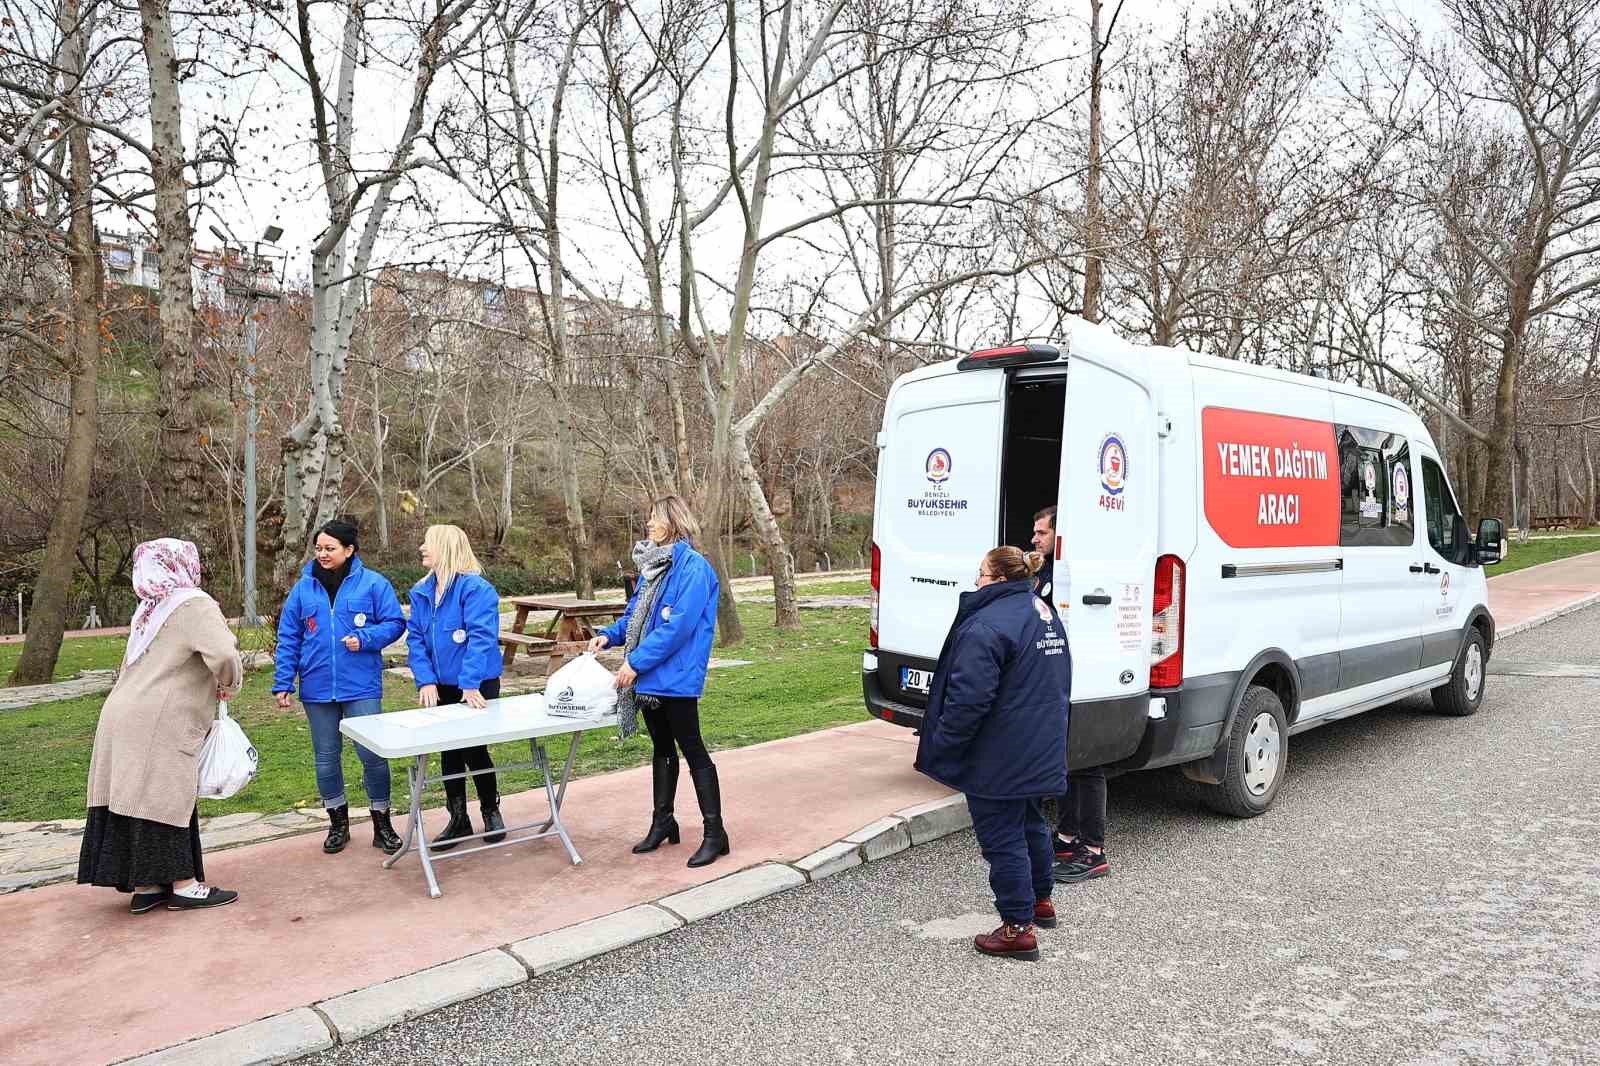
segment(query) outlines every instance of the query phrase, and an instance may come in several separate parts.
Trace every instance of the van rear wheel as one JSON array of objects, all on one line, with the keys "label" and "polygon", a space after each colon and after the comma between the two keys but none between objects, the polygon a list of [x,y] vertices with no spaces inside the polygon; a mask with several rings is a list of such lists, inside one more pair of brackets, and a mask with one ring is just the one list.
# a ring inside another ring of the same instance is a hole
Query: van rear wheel
[{"label": "van rear wheel", "polygon": [[1431,691],[1435,711],[1442,715],[1463,717],[1475,714],[1482,704],[1487,660],[1484,637],[1478,629],[1472,628],[1445,684]]},{"label": "van rear wheel", "polygon": [[1273,690],[1258,685],[1248,689],[1226,745],[1226,760],[1218,784],[1206,785],[1201,791],[1205,802],[1219,813],[1235,818],[1250,818],[1265,812],[1272,803],[1283,780],[1287,767],[1289,733],[1282,702]]}]

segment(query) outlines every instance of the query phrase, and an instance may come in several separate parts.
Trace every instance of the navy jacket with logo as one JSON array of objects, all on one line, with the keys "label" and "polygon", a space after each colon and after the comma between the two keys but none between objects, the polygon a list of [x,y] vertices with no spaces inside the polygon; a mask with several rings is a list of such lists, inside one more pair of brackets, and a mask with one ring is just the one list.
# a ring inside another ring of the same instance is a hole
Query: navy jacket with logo
[{"label": "navy jacket with logo", "polygon": [[991,799],[1015,799],[1057,795],[1065,791],[1071,660],[1064,629],[1052,608],[1033,594],[1031,578],[997,583],[963,594],[933,677],[915,765],[920,772],[965,794]]},{"label": "navy jacket with logo", "polygon": [[[339,702],[382,697],[382,650],[404,632],[406,620],[391,583],[379,573],[366,568],[357,554],[332,603],[314,574],[315,560],[308,562],[301,578],[290,591],[279,616],[273,692],[293,692],[298,674],[300,699],[310,702]],[[349,634],[357,636],[361,649],[352,653],[342,643]]]},{"label": "navy jacket with logo", "polygon": [[418,690],[428,684],[450,685],[466,691],[479,689],[484,681],[502,676],[502,655],[499,644],[499,596],[493,585],[479,574],[456,574],[439,602],[435,604],[436,575],[430,572],[410,592],[411,613],[407,628],[408,661]]}]

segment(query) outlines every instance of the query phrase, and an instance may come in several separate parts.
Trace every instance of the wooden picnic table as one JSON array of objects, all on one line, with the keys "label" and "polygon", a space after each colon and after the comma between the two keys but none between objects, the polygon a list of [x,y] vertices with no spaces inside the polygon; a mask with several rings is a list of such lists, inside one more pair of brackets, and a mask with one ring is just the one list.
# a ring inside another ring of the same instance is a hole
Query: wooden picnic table
[{"label": "wooden picnic table", "polygon": [[597,629],[621,617],[627,606],[625,602],[607,602],[577,599],[570,597],[532,596],[511,596],[508,601],[517,607],[511,631],[526,634],[529,616],[534,612],[553,612],[554,616],[541,636],[560,642],[588,641],[596,635]]}]

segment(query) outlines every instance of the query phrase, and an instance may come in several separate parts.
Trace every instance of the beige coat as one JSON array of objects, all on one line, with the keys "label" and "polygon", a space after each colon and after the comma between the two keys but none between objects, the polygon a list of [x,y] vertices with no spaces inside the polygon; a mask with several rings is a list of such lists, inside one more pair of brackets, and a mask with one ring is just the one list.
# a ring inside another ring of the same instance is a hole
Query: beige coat
[{"label": "beige coat", "polygon": [[242,669],[236,641],[215,601],[198,597],[178,607],[163,624],[145,653],[122,671],[104,705],[98,723],[88,779],[88,805],[109,807],[112,813],[187,828],[196,805],[199,750],[216,715],[218,686],[234,692],[242,682]]}]

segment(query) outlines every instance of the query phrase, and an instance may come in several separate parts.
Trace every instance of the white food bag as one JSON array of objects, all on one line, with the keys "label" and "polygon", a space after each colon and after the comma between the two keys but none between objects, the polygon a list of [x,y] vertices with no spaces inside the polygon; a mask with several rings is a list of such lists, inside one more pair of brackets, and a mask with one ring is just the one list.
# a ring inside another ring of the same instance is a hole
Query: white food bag
[{"label": "white food bag", "polygon": [[617,699],[613,673],[605,668],[592,653],[585,653],[559,669],[548,679],[545,691],[545,706],[548,713],[555,716],[592,718],[608,715],[614,712]]},{"label": "white food bag", "polygon": [[253,780],[258,770],[259,756],[239,725],[228,715],[227,702],[219,702],[217,719],[211,725],[199,755],[198,797],[208,799],[226,799],[235,795]]}]

